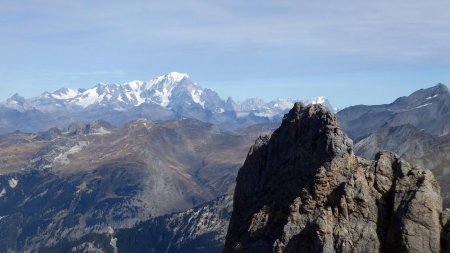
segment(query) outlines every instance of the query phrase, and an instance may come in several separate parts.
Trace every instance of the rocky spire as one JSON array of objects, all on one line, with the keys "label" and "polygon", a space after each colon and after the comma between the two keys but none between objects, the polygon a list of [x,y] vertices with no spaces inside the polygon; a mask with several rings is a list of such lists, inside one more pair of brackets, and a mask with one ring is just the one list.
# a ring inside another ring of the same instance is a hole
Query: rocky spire
[{"label": "rocky spire", "polygon": [[335,116],[322,105],[305,106],[297,102],[289,113],[285,115],[282,124],[270,138],[264,137],[259,138],[251,149],[245,162],[238,175],[234,199],[234,208],[226,240],[225,253],[234,252],[441,252],[441,222],[442,202],[439,192],[439,187],[431,172],[415,168],[392,153],[386,152],[378,154],[375,161],[364,160],[353,155],[353,142],[339,129]]}]

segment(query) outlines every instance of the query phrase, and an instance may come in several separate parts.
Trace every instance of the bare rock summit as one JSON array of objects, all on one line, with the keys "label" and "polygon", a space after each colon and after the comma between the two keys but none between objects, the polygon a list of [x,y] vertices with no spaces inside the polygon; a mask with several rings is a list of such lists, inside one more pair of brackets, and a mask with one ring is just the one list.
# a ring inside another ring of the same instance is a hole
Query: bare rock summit
[{"label": "bare rock summit", "polygon": [[275,131],[272,136],[259,138],[251,149],[245,162],[238,175],[234,199],[234,207],[226,240],[224,252],[369,252],[446,252],[446,239],[449,233],[447,221],[448,213],[442,211],[442,202],[439,185],[430,171],[418,168],[401,159],[396,154],[389,152],[380,152],[373,161],[354,156],[352,141],[340,130],[335,116],[322,105],[313,105],[305,106],[298,102],[284,118],[280,128]]}]

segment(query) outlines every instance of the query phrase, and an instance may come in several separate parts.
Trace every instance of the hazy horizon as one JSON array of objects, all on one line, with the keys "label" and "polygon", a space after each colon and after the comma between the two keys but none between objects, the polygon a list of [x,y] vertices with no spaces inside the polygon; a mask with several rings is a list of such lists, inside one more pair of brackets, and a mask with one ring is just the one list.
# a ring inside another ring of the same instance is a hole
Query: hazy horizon
[{"label": "hazy horizon", "polygon": [[66,2],[48,1],[0,2],[0,101],[4,100],[16,93],[29,97],[64,87],[87,88],[100,83],[122,83],[133,80],[148,80],[171,71],[186,72],[201,86],[215,90],[224,98],[231,96],[237,100],[254,97],[270,100],[278,98],[304,99],[320,96],[326,96],[333,105],[341,108],[356,104],[375,104],[388,103],[397,97],[407,95],[416,90],[433,86],[438,83],[450,84],[450,47],[448,43],[450,23],[449,2],[395,1],[382,1],[372,2],[350,1],[312,3],[308,1],[222,1],[134,1],[130,2],[110,1],[86,1]]}]

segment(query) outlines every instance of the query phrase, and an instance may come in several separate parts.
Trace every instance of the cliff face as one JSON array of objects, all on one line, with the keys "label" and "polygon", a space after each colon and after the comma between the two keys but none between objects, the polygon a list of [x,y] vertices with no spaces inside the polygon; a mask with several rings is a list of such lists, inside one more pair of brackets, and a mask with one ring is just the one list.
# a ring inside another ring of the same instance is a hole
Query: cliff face
[{"label": "cliff face", "polygon": [[431,170],[441,187],[441,195],[443,199],[443,207],[450,207],[450,135],[440,136],[429,134],[409,124],[399,126],[380,129],[367,137],[356,143],[354,148],[355,154],[368,159],[373,159],[377,153],[383,150],[393,151],[401,157],[418,166]]},{"label": "cliff face", "polygon": [[378,153],[374,162],[354,156],[352,142],[339,128],[335,117],[321,105],[306,106],[297,103],[292,110],[286,115],[280,128],[275,131],[271,138],[265,137],[259,138],[251,149],[244,165],[239,171],[234,198],[234,207],[226,240],[224,252],[405,252],[440,252],[445,243],[443,228],[442,211],[442,201],[438,184],[430,171],[417,168],[402,160],[395,154],[387,152]]}]

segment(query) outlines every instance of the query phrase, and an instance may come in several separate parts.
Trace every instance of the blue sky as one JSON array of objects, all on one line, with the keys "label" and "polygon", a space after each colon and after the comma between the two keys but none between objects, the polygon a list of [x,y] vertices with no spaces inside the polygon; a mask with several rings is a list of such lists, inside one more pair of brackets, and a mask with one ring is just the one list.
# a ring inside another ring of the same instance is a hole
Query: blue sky
[{"label": "blue sky", "polygon": [[91,87],[100,82],[119,83],[134,80],[148,80],[171,71],[187,72],[200,85],[216,90],[224,98],[230,95],[239,100],[249,97],[260,97],[268,100],[281,97],[302,99],[322,95],[326,96],[332,104],[341,108],[349,105],[387,103],[399,96],[406,95],[417,89],[432,86],[439,82],[450,84],[450,1],[399,0],[395,1],[306,1],[298,0],[254,1],[219,0],[153,1],[83,1],[12,1],[0,0],[0,101],[17,92],[24,96],[33,96],[62,87],[84,88]]}]

